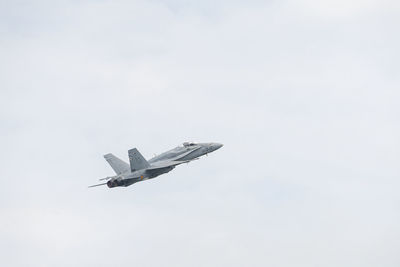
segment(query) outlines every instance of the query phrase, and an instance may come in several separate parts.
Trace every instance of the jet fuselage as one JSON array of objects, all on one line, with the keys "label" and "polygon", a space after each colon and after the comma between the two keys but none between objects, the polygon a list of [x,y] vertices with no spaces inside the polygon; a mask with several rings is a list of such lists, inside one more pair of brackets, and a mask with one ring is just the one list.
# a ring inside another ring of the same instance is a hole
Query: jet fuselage
[{"label": "jet fuselage", "polygon": [[217,143],[192,143],[184,142],[183,146],[179,146],[173,149],[169,150],[146,161],[137,149],[135,148],[128,151],[130,162],[130,167],[128,164],[111,154],[107,154],[104,156],[116,173],[118,175],[100,179],[103,180],[108,180],[107,185],[109,188],[115,187],[132,185],[134,183],[154,178],[160,175],[168,172],[175,168],[178,165],[195,160],[202,156],[212,152],[222,147],[224,145]]}]

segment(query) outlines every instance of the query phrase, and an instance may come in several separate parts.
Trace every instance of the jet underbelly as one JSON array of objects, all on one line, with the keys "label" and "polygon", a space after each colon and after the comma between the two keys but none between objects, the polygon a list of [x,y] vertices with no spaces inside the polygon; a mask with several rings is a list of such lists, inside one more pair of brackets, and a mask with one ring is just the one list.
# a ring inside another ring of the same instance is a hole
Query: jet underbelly
[{"label": "jet underbelly", "polygon": [[159,168],[157,169],[147,170],[148,177],[150,178],[154,178],[162,174],[167,173],[173,169],[174,169],[174,166],[168,166],[170,167]]}]

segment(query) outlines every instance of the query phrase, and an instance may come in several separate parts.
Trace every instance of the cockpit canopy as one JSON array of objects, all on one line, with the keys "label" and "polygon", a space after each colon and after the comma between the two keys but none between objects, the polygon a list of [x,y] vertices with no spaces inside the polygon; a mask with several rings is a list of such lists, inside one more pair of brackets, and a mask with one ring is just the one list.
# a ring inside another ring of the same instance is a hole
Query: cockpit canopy
[{"label": "cockpit canopy", "polygon": [[185,147],[195,146],[198,144],[191,142],[184,142],[183,145]]}]

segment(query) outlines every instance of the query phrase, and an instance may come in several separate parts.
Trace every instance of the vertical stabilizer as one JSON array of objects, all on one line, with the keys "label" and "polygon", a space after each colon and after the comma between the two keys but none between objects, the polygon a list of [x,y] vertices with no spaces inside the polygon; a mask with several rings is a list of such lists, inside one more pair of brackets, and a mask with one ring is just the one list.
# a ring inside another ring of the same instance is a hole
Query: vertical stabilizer
[{"label": "vertical stabilizer", "polygon": [[113,154],[109,153],[109,154],[104,155],[104,157],[116,173],[118,175],[130,171],[130,168],[128,164],[115,156]]},{"label": "vertical stabilizer", "polygon": [[136,148],[134,148],[128,151],[128,152],[130,163],[130,167],[132,172],[143,169],[147,168],[150,166],[148,162],[146,160]]}]

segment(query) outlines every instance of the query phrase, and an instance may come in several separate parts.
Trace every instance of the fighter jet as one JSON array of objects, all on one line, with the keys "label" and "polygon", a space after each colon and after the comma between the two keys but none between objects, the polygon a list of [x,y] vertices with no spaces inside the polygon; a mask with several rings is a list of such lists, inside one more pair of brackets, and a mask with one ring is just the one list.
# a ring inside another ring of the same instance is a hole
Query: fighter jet
[{"label": "fighter jet", "polygon": [[212,152],[222,147],[224,145],[217,143],[198,143],[186,142],[182,145],[154,157],[148,160],[146,160],[136,148],[130,149],[128,153],[130,164],[128,164],[110,153],[103,156],[110,165],[117,175],[100,179],[100,181],[106,180],[107,182],[90,186],[91,187],[106,185],[110,188],[119,187],[126,187],[138,182],[154,178],[170,171],[180,164],[187,163],[198,159],[202,156]]}]

